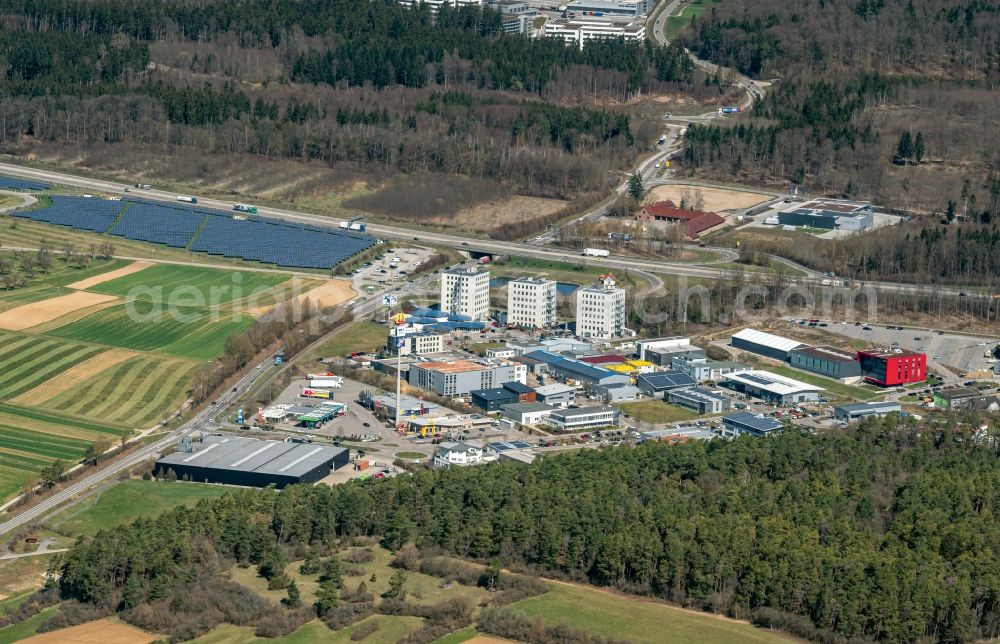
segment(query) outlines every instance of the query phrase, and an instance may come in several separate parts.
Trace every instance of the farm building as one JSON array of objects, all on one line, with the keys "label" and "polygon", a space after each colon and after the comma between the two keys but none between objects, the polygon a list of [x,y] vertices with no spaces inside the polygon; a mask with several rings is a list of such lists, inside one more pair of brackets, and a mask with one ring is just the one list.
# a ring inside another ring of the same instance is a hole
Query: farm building
[{"label": "farm building", "polygon": [[790,366],[848,383],[860,380],[862,376],[861,367],[856,355],[830,346],[820,346],[816,347],[801,347],[790,352]]},{"label": "farm building", "polygon": [[788,362],[791,352],[807,345],[797,341],[748,328],[738,332],[731,337],[731,346],[738,349],[784,362]]},{"label": "farm building", "polygon": [[686,237],[696,239],[704,232],[725,222],[725,219],[716,213],[696,210],[678,208],[672,201],[668,200],[644,205],[636,216],[636,221],[645,222],[666,222],[681,226]]},{"label": "farm building", "polygon": [[784,406],[817,401],[822,388],[817,386],[802,382],[765,371],[753,370],[728,374],[725,378],[727,385],[734,390],[762,400],[769,403]]},{"label": "farm building", "polygon": [[324,478],[333,471],[347,465],[349,461],[349,450],[325,445],[259,440],[233,436],[212,435],[195,442],[184,442],[179,450],[158,460],[156,464],[156,476],[165,476],[171,470],[177,478],[196,482],[217,483],[255,487],[275,486],[279,488],[298,483],[314,483]]}]

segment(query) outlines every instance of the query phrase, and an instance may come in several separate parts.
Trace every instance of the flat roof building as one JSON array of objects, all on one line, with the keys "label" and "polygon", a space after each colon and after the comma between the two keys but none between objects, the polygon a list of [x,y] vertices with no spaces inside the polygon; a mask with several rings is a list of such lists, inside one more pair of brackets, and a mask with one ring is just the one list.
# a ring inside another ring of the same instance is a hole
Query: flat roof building
[{"label": "flat roof building", "polygon": [[975,389],[963,387],[956,387],[956,388],[936,390],[934,393],[934,402],[937,407],[945,409],[959,409],[973,406],[974,402],[978,399],[985,398],[984,394]]},{"label": "flat roof building", "polygon": [[731,405],[730,399],[719,391],[700,387],[687,387],[689,388],[674,389],[667,392],[667,402],[693,410],[700,414],[718,414],[729,410]]},{"label": "flat roof building", "polygon": [[636,382],[638,388],[648,395],[657,397],[664,398],[666,393],[671,390],[693,386],[697,384],[695,380],[690,374],[677,370],[671,370],[638,375]]},{"label": "flat roof building", "polygon": [[483,410],[488,413],[500,410],[502,406],[518,402],[518,396],[513,392],[503,387],[477,390],[470,391],[470,401],[473,406]]},{"label": "flat roof building", "polygon": [[619,338],[625,336],[625,290],[617,287],[615,277],[610,274],[601,276],[598,284],[578,289],[576,293],[576,331],[579,336],[585,338],[599,338],[604,339]]},{"label": "flat roof building", "polygon": [[847,383],[858,382],[862,376],[861,366],[857,358],[857,354],[829,346],[806,347],[795,348],[789,353],[789,357],[791,366]]},{"label": "flat roof building", "polygon": [[848,422],[854,421],[865,417],[872,416],[880,417],[894,412],[899,413],[902,409],[900,403],[892,401],[884,401],[880,402],[855,403],[836,406],[834,409],[834,418],[841,421]]},{"label": "flat roof building", "polygon": [[199,441],[182,441],[180,449],[156,461],[156,476],[165,476],[170,470],[180,479],[198,482],[260,487],[272,485],[279,489],[291,484],[316,482],[326,477],[334,470],[346,466],[349,461],[349,450],[326,445],[261,440],[232,436],[210,435]]},{"label": "flat roof building", "polygon": [[867,350],[858,352],[858,358],[865,381],[884,387],[925,381],[926,375],[926,354],[899,349],[891,350]]},{"label": "flat roof building", "polygon": [[535,389],[536,399],[539,402],[554,406],[565,407],[575,402],[576,388],[571,386],[559,383],[540,386]]},{"label": "flat roof building", "polygon": [[522,425],[535,425],[541,422],[552,412],[558,408],[545,403],[535,402],[529,402],[527,403],[516,403],[504,405],[501,409],[501,415],[502,417]]},{"label": "flat roof building", "polygon": [[465,316],[473,320],[486,320],[489,313],[489,289],[490,275],[489,271],[482,271],[475,268],[457,268],[442,271],[440,281],[440,308],[443,312]]},{"label": "flat roof building", "polygon": [[[404,417],[421,416],[437,412],[440,408],[438,404],[406,394],[400,396],[400,415]],[[387,418],[394,418],[396,413],[396,396],[389,394],[383,394],[361,399],[361,403],[372,410],[376,416]]]},{"label": "flat roof building", "polygon": [[677,370],[681,370],[690,375],[698,382],[717,381],[734,372],[748,370],[747,366],[739,362],[725,361],[711,361],[706,359],[698,360],[689,360],[674,358],[672,362],[672,367]]},{"label": "flat roof building", "polygon": [[544,30],[545,37],[560,38],[565,42],[583,49],[586,42],[598,39],[616,39],[620,38],[626,41],[641,42],[645,40],[645,25],[643,20],[618,17],[609,18],[583,15],[570,18],[561,18],[547,21]]},{"label": "flat roof building", "polygon": [[725,434],[735,436],[742,433],[758,437],[766,436],[783,428],[783,424],[776,419],[743,411],[722,418]]},{"label": "flat roof building", "polygon": [[731,373],[725,376],[725,382],[734,390],[776,405],[787,406],[803,403],[816,402],[823,388],[765,371],[753,370]]},{"label": "flat roof building", "polygon": [[411,364],[408,375],[408,381],[410,385],[445,396],[454,396],[465,395],[475,390],[497,388],[508,382],[515,382],[525,383],[527,375],[527,367],[522,364],[517,364],[499,360],[478,361],[464,360],[451,360],[440,362],[420,362]]},{"label": "flat roof building", "polygon": [[710,430],[699,427],[683,426],[639,432],[637,440],[638,443],[653,442],[664,442],[670,444],[679,444],[687,442],[691,440],[709,440],[720,437]]},{"label": "flat roof building", "polygon": [[788,210],[778,213],[778,220],[781,225],[799,226],[815,228],[857,231],[869,229],[874,225],[874,211],[870,202],[862,201],[852,201],[836,199],[818,198],[796,206]]},{"label": "flat roof building", "polygon": [[792,351],[807,346],[803,343],[769,333],[748,328],[733,334],[731,338],[731,347],[777,360],[787,362]]},{"label": "flat roof building", "polygon": [[626,374],[619,374],[605,368],[566,358],[542,351],[529,353],[526,357],[538,360],[545,364],[545,370],[554,376],[562,379],[578,381],[585,386],[592,387],[617,383],[627,384],[631,382],[631,378]]},{"label": "flat roof building", "polygon": [[507,313],[507,323],[516,327],[545,329],[556,325],[557,291],[557,285],[556,281],[533,277],[524,277],[508,282],[507,287],[508,300]]},{"label": "flat roof building", "polygon": [[592,14],[596,13],[611,16],[621,16],[633,18],[637,18],[645,14],[646,8],[646,0],[571,0],[566,6],[567,14]]},{"label": "flat roof building", "polygon": [[546,422],[565,432],[577,432],[606,427],[616,426],[619,422],[620,412],[617,408],[606,406],[596,406],[583,408],[557,409],[550,413]]}]

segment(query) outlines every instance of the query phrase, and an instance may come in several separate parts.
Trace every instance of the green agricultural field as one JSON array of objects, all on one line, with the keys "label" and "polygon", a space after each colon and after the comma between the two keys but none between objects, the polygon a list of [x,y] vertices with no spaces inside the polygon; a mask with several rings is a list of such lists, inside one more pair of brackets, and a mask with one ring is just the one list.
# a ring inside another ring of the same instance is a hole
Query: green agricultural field
[{"label": "green agricultural field", "polygon": [[422,620],[416,617],[375,615],[338,631],[332,631],[320,621],[309,622],[290,635],[277,638],[256,638],[253,634],[254,629],[248,627],[222,626],[195,640],[194,644],[343,644],[350,644],[352,634],[363,624],[374,621],[379,625],[378,630],[363,639],[366,644],[394,644],[421,625]]},{"label": "green agricultural field", "polygon": [[38,629],[42,623],[54,615],[58,607],[52,606],[43,610],[37,614],[19,623],[8,626],[0,629],[0,644],[8,644],[22,640],[37,634]]},{"label": "green agricultural field", "polygon": [[192,483],[146,481],[142,480],[128,480],[114,485],[85,499],[53,516],[46,525],[56,531],[73,536],[82,535],[92,536],[102,529],[110,529],[142,517],[154,517],[180,505],[192,506],[202,498],[215,498],[233,490],[224,486]]},{"label": "green agricultural field", "polygon": [[139,429],[150,427],[181,405],[186,398],[194,372],[200,367],[197,361],[144,355],[139,355],[106,369],[43,404],[47,408],[70,416],[100,419]]},{"label": "green agricultural field", "polygon": [[202,306],[225,303],[243,299],[257,292],[262,292],[289,279],[287,275],[276,273],[266,273],[235,270],[231,271],[170,264],[157,264],[132,274],[91,287],[87,290],[100,293],[144,300],[152,300]]},{"label": "green agricultural field", "polygon": [[[149,351],[198,359],[207,360],[221,354],[227,335],[244,331],[253,321],[250,315],[227,317],[203,307],[177,308],[173,314],[170,307],[157,303],[139,303],[124,304],[101,310],[79,320],[52,330],[48,333],[58,337],[142,351]],[[132,310],[136,315],[129,315]]]},{"label": "green agricultural field", "polygon": [[549,626],[560,624],[602,635],[637,643],[660,644],[745,644],[757,642],[794,642],[792,638],[770,631],[756,628],[750,624],[695,611],[681,609],[664,603],[579,585],[551,584],[549,593],[517,602],[511,606],[531,616],[538,616]]},{"label": "green agricultural field", "polygon": [[38,336],[0,332],[0,399],[11,398],[29,390],[75,365],[100,353],[103,349],[97,346]]}]

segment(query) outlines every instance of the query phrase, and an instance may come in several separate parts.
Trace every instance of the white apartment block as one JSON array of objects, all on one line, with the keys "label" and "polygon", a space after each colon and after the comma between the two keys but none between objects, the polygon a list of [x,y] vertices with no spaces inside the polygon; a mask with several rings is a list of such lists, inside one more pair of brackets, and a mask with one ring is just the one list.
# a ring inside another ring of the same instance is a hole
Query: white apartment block
[{"label": "white apartment block", "polygon": [[557,286],[555,281],[532,277],[523,277],[508,283],[508,297],[507,320],[508,324],[519,327],[544,329],[554,326],[556,322]]},{"label": "white apartment block", "polygon": [[641,42],[645,40],[645,25],[643,21],[630,19],[589,16],[584,15],[568,19],[557,19],[546,22],[544,33],[547,37],[561,38],[568,44],[573,44],[582,49],[586,41],[605,38],[622,38],[627,41]]},{"label": "white apartment block", "polygon": [[617,287],[614,276],[610,274],[601,277],[598,284],[577,290],[576,332],[580,338],[599,338],[603,339],[623,337],[625,333],[625,290]]},{"label": "white apartment block", "polygon": [[441,272],[440,310],[447,313],[465,315],[474,320],[484,320],[488,318],[489,310],[489,289],[490,275],[489,271],[479,271],[475,269],[458,268]]}]

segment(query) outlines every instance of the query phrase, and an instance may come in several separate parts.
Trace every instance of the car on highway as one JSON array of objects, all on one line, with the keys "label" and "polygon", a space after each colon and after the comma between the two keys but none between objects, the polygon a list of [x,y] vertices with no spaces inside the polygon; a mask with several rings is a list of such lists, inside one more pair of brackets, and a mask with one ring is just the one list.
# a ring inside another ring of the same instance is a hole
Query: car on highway
[{"label": "car on highway", "polygon": [[865,326],[861,328],[863,329],[861,330],[866,331],[870,331],[873,329],[869,326]]},{"label": "car on highway", "polygon": [[936,355],[931,359],[938,360],[942,360],[943,358],[944,357],[940,355]]},{"label": "car on highway", "polygon": [[371,426],[369,422],[364,422],[362,423],[363,427],[367,427],[366,428]]}]

